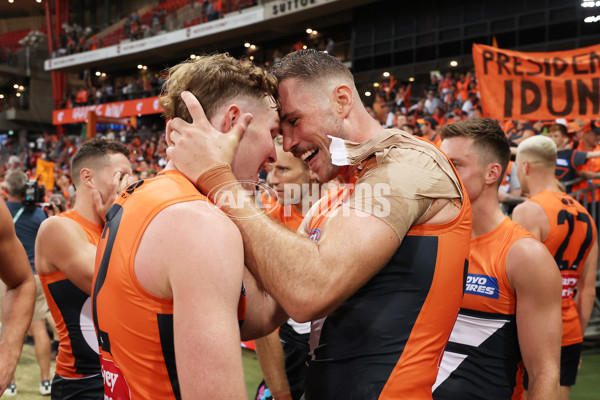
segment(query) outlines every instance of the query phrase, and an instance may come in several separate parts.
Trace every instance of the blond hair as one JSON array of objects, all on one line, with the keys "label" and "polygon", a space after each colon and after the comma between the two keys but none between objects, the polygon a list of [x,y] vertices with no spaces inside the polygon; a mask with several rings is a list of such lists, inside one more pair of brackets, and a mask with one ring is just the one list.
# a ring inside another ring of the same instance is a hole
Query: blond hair
[{"label": "blond hair", "polygon": [[160,101],[164,114],[167,119],[178,117],[192,123],[192,119],[186,106],[180,96],[183,91],[189,91],[196,96],[203,108],[208,119],[212,118],[218,108],[233,98],[244,97],[254,100],[260,100],[271,97],[276,103],[278,98],[277,81],[273,75],[258,67],[249,61],[240,61],[226,54],[213,54],[215,55],[199,56],[170,68],[168,72],[169,76],[163,85]]},{"label": "blond hair", "polygon": [[518,153],[519,154],[526,157],[530,162],[541,165],[547,168],[555,168],[557,156],[557,147],[553,140],[544,135],[538,135],[526,139],[520,143],[517,149]]}]

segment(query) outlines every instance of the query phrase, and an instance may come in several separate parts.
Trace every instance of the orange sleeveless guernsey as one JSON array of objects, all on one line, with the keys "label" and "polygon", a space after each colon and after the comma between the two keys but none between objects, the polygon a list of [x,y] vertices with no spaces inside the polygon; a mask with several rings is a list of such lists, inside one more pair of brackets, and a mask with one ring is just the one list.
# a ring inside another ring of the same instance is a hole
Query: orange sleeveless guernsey
[{"label": "orange sleeveless guernsey", "polygon": [[[100,367],[96,335],[92,321],[91,304],[90,297],[70,281],[62,272],[58,270],[47,274],[38,274],[43,288],[49,309],[55,322],[59,337],[59,347],[56,359],[56,374],[69,379],[75,379],[100,374]],[[74,220],[84,231],[90,243],[97,246],[103,228],[87,220],[74,211],[67,211],[56,216]]]},{"label": "orange sleeveless guernsey", "polygon": [[[159,173],[157,177],[132,184],[120,196],[107,213],[107,222],[98,247],[92,297],[92,310],[100,347],[102,371],[105,383],[105,398],[142,400],[153,399],[181,399],[175,361],[173,328],[173,300],[169,298],[159,298],[147,292],[135,278],[134,263],[137,250],[145,230],[154,217],[164,208],[177,203],[192,201],[208,201],[180,171],[168,170]],[[238,319],[243,319],[245,311],[245,298],[241,299],[238,314]]]},{"label": "orange sleeveless guernsey", "polygon": [[[463,285],[468,263],[465,243],[469,243],[471,228],[471,212],[469,200],[465,196],[460,212],[451,222],[437,225],[416,225],[410,228],[390,261],[366,284],[323,320],[313,321],[313,332],[316,337],[311,336],[312,359],[309,364],[306,399],[377,399],[381,400],[404,399],[431,399],[440,360],[455,321],[464,289]],[[332,191],[318,202],[308,230],[309,239],[318,242],[323,234],[323,229],[330,215],[350,198],[359,173],[348,185],[343,185],[336,191]],[[466,192],[461,183],[462,194]],[[363,168],[362,175],[369,169]]]},{"label": "orange sleeveless guernsey", "polygon": [[543,242],[554,257],[562,277],[562,312],[563,324],[562,347],[583,342],[579,316],[574,299],[575,290],[584,264],[591,248],[596,238],[596,227],[592,218],[585,208],[569,195],[550,191],[543,191],[528,200],[539,204],[543,209],[548,219],[550,226],[549,236]]},{"label": "orange sleeveless guernsey", "polygon": [[517,334],[516,317],[516,295],[509,282],[506,273],[506,256],[512,245],[518,240],[524,238],[534,238],[524,229],[507,217],[490,232],[472,239],[468,273],[462,305],[443,357],[437,379],[434,385],[434,398],[438,400],[466,398],[515,399],[523,399],[523,366]]}]

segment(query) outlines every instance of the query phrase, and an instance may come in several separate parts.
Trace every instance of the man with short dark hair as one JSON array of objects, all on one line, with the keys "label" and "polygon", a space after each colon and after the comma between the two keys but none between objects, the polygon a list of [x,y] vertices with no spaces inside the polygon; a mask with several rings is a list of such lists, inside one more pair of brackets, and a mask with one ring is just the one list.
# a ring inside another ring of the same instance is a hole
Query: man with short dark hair
[{"label": "man with short dark hair", "polygon": [[56,362],[56,371],[52,385],[52,399],[59,400],[77,399],[94,400],[104,398],[103,382],[95,333],[91,318],[91,302],[90,297],[97,245],[101,235],[107,210],[124,187],[133,182],[131,166],[128,159],[129,152],[122,143],[100,139],[93,139],[86,142],[78,149],[73,158],[71,170],[77,194],[73,209],[46,220],[41,224],[36,243],[36,266],[50,310],[56,323],[59,336],[59,347]]},{"label": "man with short dark hair", "polygon": [[433,395],[436,400],[472,399],[511,399],[522,398],[522,362],[532,374],[529,399],[547,399],[556,398],[558,383],[559,346],[561,329],[560,310],[560,276],[552,267],[555,263],[546,248],[526,231],[503,214],[499,206],[498,191],[510,158],[510,145],[498,123],[486,118],[472,118],[463,122],[446,125],[442,129],[443,142],[441,148],[453,162],[465,186],[472,205],[473,221],[468,273],[464,295],[459,314],[443,356],[436,382],[433,387]]},{"label": "man with short dark hair", "polygon": [[462,186],[448,159],[432,145],[399,130],[384,130],[363,106],[351,73],[337,58],[314,50],[303,50],[286,55],[273,70],[279,81],[281,128],[283,132],[283,149],[306,161],[321,183],[338,177],[355,184],[323,198],[306,218],[306,237],[301,237],[281,226],[255,208],[249,196],[231,173],[228,162],[243,128],[224,135],[208,123],[197,98],[182,95],[193,121],[174,118],[167,129],[169,147],[167,151],[174,163],[202,191],[216,201],[232,196],[239,201],[221,207],[238,227],[243,237],[246,264],[263,286],[297,322],[312,321],[311,342],[312,357],[309,364],[305,395],[307,400],[322,399],[430,398],[439,360],[454,323],[462,296],[462,279],[468,255],[470,231],[470,207]]}]

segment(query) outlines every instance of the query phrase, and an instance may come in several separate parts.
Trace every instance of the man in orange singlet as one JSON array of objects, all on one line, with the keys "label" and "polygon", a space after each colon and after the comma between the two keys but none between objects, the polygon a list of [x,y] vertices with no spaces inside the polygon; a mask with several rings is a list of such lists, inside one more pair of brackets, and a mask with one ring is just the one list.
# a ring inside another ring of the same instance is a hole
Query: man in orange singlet
[{"label": "man in orange singlet", "polygon": [[589,213],[575,199],[557,190],[554,179],[557,155],[557,147],[551,139],[543,136],[538,136],[524,140],[519,146],[515,163],[519,180],[523,188],[530,196],[529,200],[516,207],[513,213],[513,220],[521,225],[539,240],[544,243],[554,258],[562,277],[562,338],[560,378],[560,400],[568,399],[571,387],[575,382],[580,360],[583,336],[591,314],[595,297],[595,284],[598,257],[597,230],[594,222]]},{"label": "man in orange singlet", "polygon": [[472,205],[473,225],[468,275],[461,308],[443,357],[433,394],[436,400],[473,399],[491,399],[506,400],[523,398],[522,376],[523,372],[522,363],[531,373],[529,399],[558,399],[559,355],[561,328],[560,305],[560,275],[555,269],[547,267],[556,264],[547,249],[523,228],[504,215],[499,206],[498,187],[502,181],[510,156],[510,147],[502,128],[491,119],[472,118],[466,121],[444,126],[442,130],[443,141],[441,147],[451,160],[464,183]]},{"label": "man in orange singlet", "polygon": [[[303,386],[306,375],[306,364],[308,360],[308,338],[310,331],[310,323],[299,323],[290,318],[278,331],[274,332],[263,338],[255,340],[256,351],[264,379],[259,385],[257,392],[256,400],[287,399],[299,400],[303,392]],[[314,174],[304,162],[283,149],[283,138],[279,136],[274,139],[277,155],[277,161],[270,165],[271,169],[267,177],[267,183],[275,190],[277,204],[274,209],[269,211],[269,215],[294,231],[298,229],[310,207],[320,198],[320,187]]]},{"label": "man in orange singlet", "polygon": [[[243,238],[246,264],[263,286],[297,322],[325,319],[311,328],[312,359],[309,363],[305,394],[306,400],[431,398],[439,361],[460,307],[469,248],[471,221],[469,201],[450,162],[435,146],[399,130],[385,130],[364,108],[350,72],[336,57],[313,50],[304,50],[288,54],[272,69],[279,80],[283,148],[306,162],[322,183],[339,176],[355,184],[347,201],[334,202],[328,195],[318,204],[329,213],[304,218],[316,223],[311,239],[299,236],[271,219],[255,207],[227,165],[244,127],[224,135],[209,123],[197,99],[186,94],[183,98],[192,116],[193,123],[176,118],[167,127],[168,153],[175,164],[204,193],[209,193],[239,228]],[[224,201],[229,198],[238,199],[235,203]]]},{"label": "man in orange singlet", "polygon": [[[244,277],[244,250],[239,232],[233,223],[201,194],[170,162],[155,178],[139,181],[127,188],[108,211],[106,225],[98,247],[92,295],[92,311],[99,342],[106,397],[122,399],[247,399],[242,370],[239,321],[243,321],[242,330],[245,336],[255,325],[263,329],[247,336],[265,336],[284,320],[275,320],[270,328],[265,320],[273,315],[265,307],[276,307],[270,297],[259,294],[249,273]],[[276,101],[276,78],[248,62],[242,62],[222,54],[195,58],[171,68],[161,100],[166,119],[179,118],[192,120],[180,96],[193,95],[202,99],[210,122],[220,130],[229,131],[246,111],[257,115],[250,125],[232,164],[237,177],[250,189],[257,184],[258,172],[276,157],[272,138],[280,133]],[[245,307],[246,291],[248,302],[247,313]]]},{"label": "man in orange singlet", "polygon": [[36,268],[51,312],[59,334],[59,347],[56,362],[56,372],[52,383],[51,394],[52,399],[104,399],[104,394],[97,340],[91,318],[91,302],[90,297],[97,245],[104,225],[104,215],[119,193],[128,183],[132,183],[132,171],[128,158],[129,152],[121,142],[93,139],[84,143],[74,155],[71,168],[77,193],[74,209],[45,220],[40,227],[36,241]]}]

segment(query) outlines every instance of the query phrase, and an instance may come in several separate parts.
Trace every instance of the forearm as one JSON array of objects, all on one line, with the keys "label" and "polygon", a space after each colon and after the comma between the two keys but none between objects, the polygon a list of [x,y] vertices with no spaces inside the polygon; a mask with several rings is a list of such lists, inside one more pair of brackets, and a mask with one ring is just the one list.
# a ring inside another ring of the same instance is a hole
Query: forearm
[{"label": "forearm", "polygon": [[556,370],[552,369],[548,369],[535,375],[529,374],[529,386],[527,400],[559,400],[559,370],[557,367]]},{"label": "forearm", "polygon": [[35,298],[35,284],[32,275],[31,278],[24,281],[14,289],[7,290],[2,306],[2,333],[0,339],[0,362],[4,365],[0,369],[2,373],[10,371],[11,376],[14,371],[20,355],[25,335],[30,325],[32,317]]},{"label": "forearm", "polygon": [[257,283],[253,275],[246,269],[244,275],[244,283],[246,290],[246,315],[240,330],[241,337],[243,341],[261,338],[269,334],[283,324],[288,319],[287,315],[280,305],[261,287]]},{"label": "forearm", "polygon": [[[311,293],[320,293],[317,285],[319,278],[313,274],[319,273],[318,246],[313,242],[296,234],[269,217],[255,206],[253,196],[239,184],[230,185],[230,198],[236,199],[236,204],[226,201],[220,201],[217,197],[216,203],[232,220],[241,232],[244,243],[245,263],[259,283],[283,308],[289,315],[296,319],[298,310],[305,310],[308,301],[316,298]],[[311,264],[315,267],[309,270],[305,267]],[[244,207],[235,207],[241,203]]]},{"label": "forearm", "polygon": [[256,352],[263,375],[264,379],[272,394],[275,400],[284,399],[288,396],[291,396],[290,389],[285,370],[285,360],[283,351],[278,332],[273,332],[265,337],[255,340]]}]

